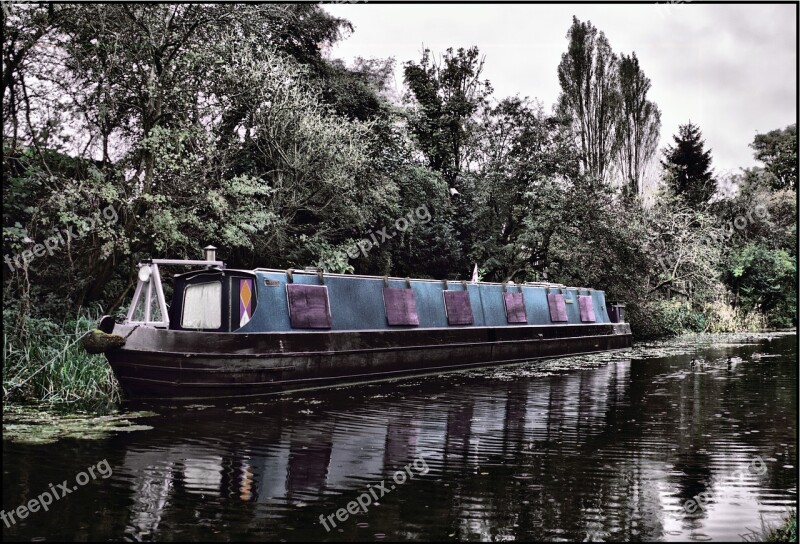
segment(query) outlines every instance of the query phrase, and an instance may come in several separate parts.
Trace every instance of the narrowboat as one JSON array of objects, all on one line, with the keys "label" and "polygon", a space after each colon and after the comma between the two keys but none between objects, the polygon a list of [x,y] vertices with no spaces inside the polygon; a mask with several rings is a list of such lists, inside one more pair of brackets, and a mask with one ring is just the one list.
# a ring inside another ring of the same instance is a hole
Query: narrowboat
[{"label": "narrowboat", "polygon": [[[229,269],[215,257],[215,249],[209,245],[202,260],[150,259],[139,264],[137,287],[126,318],[121,324],[105,315],[98,326],[102,333],[117,340],[102,350],[127,396],[134,399],[188,399],[256,396],[422,374],[627,348],[631,346],[631,333],[622,304],[606,304],[604,291],[541,282],[520,284],[419,279],[325,273],[313,270]],[[173,277],[171,303],[167,305],[159,267],[178,265],[194,267]]]}]

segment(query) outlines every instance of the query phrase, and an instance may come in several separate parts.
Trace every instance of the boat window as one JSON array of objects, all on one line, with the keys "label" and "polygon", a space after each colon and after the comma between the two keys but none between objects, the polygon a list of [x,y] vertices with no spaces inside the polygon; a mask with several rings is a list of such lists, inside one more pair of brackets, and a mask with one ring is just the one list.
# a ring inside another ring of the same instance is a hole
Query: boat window
[{"label": "boat window", "polygon": [[527,323],[527,316],[524,303],[524,298],[523,293],[519,292],[517,293],[503,293],[507,319],[507,323]]},{"label": "boat window", "polygon": [[219,329],[221,325],[222,285],[220,281],[200,284],[189,285],[185,288],[183,300],[183,310],[181,322],[181,327],[189,329]]},{"label": "boat window", "polygon": [[469,294],[467,291],[443,291],[446,312],[449,325],[469,325],[473,324],[473,317]]},{"label": "boat window", "polygon": [[567,322],[568,320],[566,312],[565,299],[563,294],[547,294],[547,298],[550,312],[551,321],[556,322]]},{"label": "boat window", "polygon": [[578,298],[580,310],[581,320],[583,322],[596,322],[595,313],[594,311],[592,297],[590,296],[583,296],[579,295]]},{"label": "boat window", "polygon": [[398,325],[419,326],[419,321],[415,299],[413,290],[409,288],[384,288],[383,291],[385,311],[386,311],[387,321],[390,326]]},{"label": "boat window", "polygon": [[331,329],[331,318],[327,287],[323,286],[296,284],[286,284],[291,327],[293,328]]}]

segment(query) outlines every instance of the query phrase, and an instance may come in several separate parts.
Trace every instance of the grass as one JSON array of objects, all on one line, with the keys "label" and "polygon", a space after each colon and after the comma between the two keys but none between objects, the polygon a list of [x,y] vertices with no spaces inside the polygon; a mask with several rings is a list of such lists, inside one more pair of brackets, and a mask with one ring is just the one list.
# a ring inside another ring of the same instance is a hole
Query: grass
[{"label": "grass", "polygon": [[92,355],[85,352],[79,340],[84,333],[96,326],[96,319],[87,315],[79,315],[59,323],[48,319],[30,318],[25,321],[24,330],[20,330],[16,314],[11,311],[3,311],[3,397],[5,402],[28,402],[33,401],[49,404],[113,402],[120,399],[119,385],[103,355]]},{"label": "grass", "polygon": [[784,519],[781,525],[777,526],[773,526],[765,523],[762,518],[762,525],[760,530],[755,530],[748,534],[743,535],[743,539],[748,542],[798,542],[797,525],[797,510],[792,510]]}]

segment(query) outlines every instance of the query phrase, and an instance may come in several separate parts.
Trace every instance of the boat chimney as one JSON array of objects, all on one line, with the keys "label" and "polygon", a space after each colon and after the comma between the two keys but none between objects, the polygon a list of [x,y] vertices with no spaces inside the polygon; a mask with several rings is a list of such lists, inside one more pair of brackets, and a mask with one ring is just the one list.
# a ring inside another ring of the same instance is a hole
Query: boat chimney
[{"label": "boat chimney", "polygon": [[216,261],[216,250],[217,248],[212,245],[209,245],[203,248],[204,256],[205,261]]}]

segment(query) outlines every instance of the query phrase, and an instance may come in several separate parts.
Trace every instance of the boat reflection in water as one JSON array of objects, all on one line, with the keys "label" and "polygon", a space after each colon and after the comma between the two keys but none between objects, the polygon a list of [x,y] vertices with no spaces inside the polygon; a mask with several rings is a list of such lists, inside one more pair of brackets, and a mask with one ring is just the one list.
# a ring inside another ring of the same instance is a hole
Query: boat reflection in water
[{"label": "boat reflection in water", "polygon": [[[425,516],[445,516],[455,503],[469,510],[460,531],[490,535],[493,518],[507,508],[510,515],[515,506],[534,512],[549,502],[539,494],[544,472],[565,470],[548,464],[553,461],[553,446],[572,451],[577,447],[587,447],[602,434],[610,395],[615,397],[627,381],[630,363],[621,359],[598,369],[532,382],[494,382],[494,387],[469,386],[470,394],[456,399],[449,387],[412,381],[343,389],[314,400],[193,409],[188,414],[177,409],[161,418],[157,428],[143,435],[151,449],[137,448],[135,442],[128,447],[119,471],[130,476],[135,503],[127,533],[135,539],[157,534],[174,503],[198,499],[231,507],[230,501],[241,502],[250,527],[264,529],[271,524],[285,525],[290,514],[294,525],[320,537],[325,535],[316,512],[333,513],[370,486],[392,478],[394,472],[421,457],[431,471],[401,485],[370,512],[376,516],[405,518],[404,508],[425,512]],[[492,489],[493,474],[510,471],[515,487]],[[346,534],[355,535],[368,515],[340,525]],[[418,391],[421,387],[428,395],[406,398],[402,390]],[[414,536],[414,522],[410,519],[404,536]],[[152,449],[154,441],[175,444]],[[180,429],[181,443],[174,443],[176,430]],[[530,465],[519,473],[519,463]],[[197,521],[216,525],[215,519]]]}]

